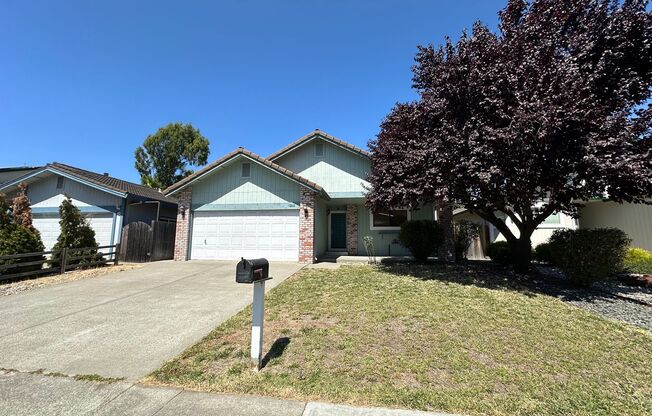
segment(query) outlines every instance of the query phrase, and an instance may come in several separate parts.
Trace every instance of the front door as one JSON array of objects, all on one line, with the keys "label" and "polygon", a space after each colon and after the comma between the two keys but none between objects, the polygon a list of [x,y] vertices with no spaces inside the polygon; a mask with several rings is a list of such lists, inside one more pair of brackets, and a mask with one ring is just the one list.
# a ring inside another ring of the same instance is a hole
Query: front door
[{"label": "front door", "polygon": [[332,212],[330,215],[330,249],[342,250],[346,250],[346,213],[342,212]]}]

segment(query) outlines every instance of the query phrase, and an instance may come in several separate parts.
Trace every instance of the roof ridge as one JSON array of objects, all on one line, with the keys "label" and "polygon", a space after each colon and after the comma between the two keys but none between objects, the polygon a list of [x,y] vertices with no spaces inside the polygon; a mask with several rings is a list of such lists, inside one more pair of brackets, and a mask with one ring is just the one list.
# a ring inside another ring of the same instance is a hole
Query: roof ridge
[{"label": "roof ridge", "polygon": [[272,160],[288,152],[316,136],[319,136],[347,149],[370,158],[370,154],[369,152],[354,145],[318,129],[316,129],[292,142],[281,149],[267,156],[268,159]]}]

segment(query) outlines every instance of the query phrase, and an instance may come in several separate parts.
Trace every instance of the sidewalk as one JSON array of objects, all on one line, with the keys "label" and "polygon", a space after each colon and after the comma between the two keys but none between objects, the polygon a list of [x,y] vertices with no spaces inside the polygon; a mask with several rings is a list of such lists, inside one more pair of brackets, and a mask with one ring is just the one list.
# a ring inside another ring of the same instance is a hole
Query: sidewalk
[{"label": "sidewalk", "polygon": [[323,403],[282,400],[265,397],[203,393],[170,388],[148,387],[127,382],[118,382],[109,384],[81,381],[68,377],[0,370],[0,415],[14,416],[61,415],[80,416],[84,415],[147,416],[219,415],[232,416],[417,416],[444,416],[444,414],[390,409],[352,407]]}]

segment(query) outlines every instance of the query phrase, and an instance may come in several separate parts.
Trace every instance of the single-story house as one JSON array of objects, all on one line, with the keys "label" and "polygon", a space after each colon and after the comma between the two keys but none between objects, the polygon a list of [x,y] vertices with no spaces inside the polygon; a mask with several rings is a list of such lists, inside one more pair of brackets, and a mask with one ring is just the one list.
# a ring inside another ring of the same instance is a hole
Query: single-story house
[{"label": "single-story house", "polygon": [[405,255],[409,253],[397,241],[400,225],[407,219],[434,219],[436,214],[432,205],[427,205],[417,210],[391,210],[373,213],[365,206],[366,178],[370,168],[370,156],[368,152],[321,131],[316,130],[265,158],[240,147],[165,190],[165,195],[174,197],[179,201],[175,253],[175,260],[202,259],[235,259],[241,257],[265,257],[271,260],[297,261],[307,263],[330,253],[365,255],[363,236],[373,236],[376,255]]},{"label": "single-story house", "polygon": [[[265,158],[241,147],[233,151],[165,190],[164,194],[178,199],[175,259],[236,259],[240,257],[265,257],[271,260],[298,261],[308,263],[333,254],[365,255],[364,236],[372,236],[376,255],[408,255],[408,251],[398,243],[397,239],[401,224],[408,219],[437,219],[437,211],[431,203],[414,210],[398,209],[373,213],[365,206],[366,178],[371,168],[369,152],[317,129]],[[533,234],[533,246],[546,241],[555,229],[586,227],[620,227],[632,237],[634,246],[652,249],[652,207],[638,204],[618,204],[589,201],[579,221],[561,213],[552,214]],[[453,220],[469,219],[482,224],[482,236],[469,251],[470,258],[485,257],[487,243],[505,239],[496,228],[465,209],[456,209]],[[516,231],[516,227],[507,218],[507,225]]]},{"label": "single-story house", "polygon": [[17,167],[0,167],[0,184],[4,183],[25,175],[41,167],[19,166]]},{"label": "single-story house", "polygon": [[149,223],[154,220],[176,220],[177,204],[175,200],[154,189],[112,177],[107,174],[101,174],[54,162],[20,176],[0,185],[0,193],[6,194],[8,199],[14,198],[20,183],[27,184],[27,195],[30,200],[35,228],[39,230],[46,250],[52,249],[60,233],[59,218],[59,206],[67,194],[88,220],[96,235],[96,240],[100,246],[117,244],[121,241],[122,226],[132,222],[141,221]]}]

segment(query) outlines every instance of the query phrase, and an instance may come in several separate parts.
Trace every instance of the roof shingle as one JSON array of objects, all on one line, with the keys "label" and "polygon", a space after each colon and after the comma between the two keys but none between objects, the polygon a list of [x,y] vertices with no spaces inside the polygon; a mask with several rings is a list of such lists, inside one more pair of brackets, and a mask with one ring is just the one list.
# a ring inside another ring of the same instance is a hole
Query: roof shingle
[{"label": "roof shingle", "polygon": [[93,183],[97,185],[111,189],[115,191],[122,192],[140,197],[158,200],[177,204],[175,199],[167,196],[155,189],[116,178],[106,175],[78,168],[57,162],[53,162],[45,166],[45,168],[51,168],[75,176]]}]

